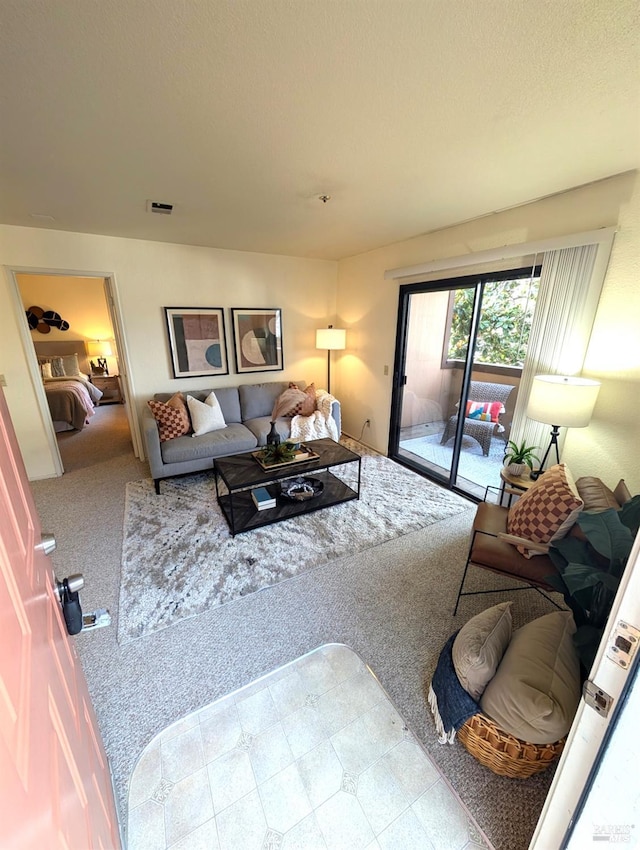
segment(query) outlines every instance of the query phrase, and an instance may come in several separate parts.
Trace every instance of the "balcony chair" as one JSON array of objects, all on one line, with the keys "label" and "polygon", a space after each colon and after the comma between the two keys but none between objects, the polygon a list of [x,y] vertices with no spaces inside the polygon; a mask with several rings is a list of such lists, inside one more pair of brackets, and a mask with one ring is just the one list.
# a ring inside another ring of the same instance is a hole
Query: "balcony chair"
[{"label": "balcony chair", "polygon": [[[476,418],[465,417],[463,431],[465,435],[472,437],[480,444],[484,457],[489,455],[492,437],[499,434],[507,442],[508,433],[500,421],[498,416],[496,420],[489,421]],[[470,381],[468,400],[482,403],[501,402],[503,414],[509,397],[515,387],[511,385],[476,381]],[[454,436],[458,419],[458,413],[447,421],[440,443],[444,445]]]}]

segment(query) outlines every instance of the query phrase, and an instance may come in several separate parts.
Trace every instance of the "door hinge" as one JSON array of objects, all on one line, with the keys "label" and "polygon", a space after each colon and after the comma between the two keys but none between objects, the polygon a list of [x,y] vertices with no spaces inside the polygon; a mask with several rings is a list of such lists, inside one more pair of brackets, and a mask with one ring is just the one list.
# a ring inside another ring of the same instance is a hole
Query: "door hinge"
[{"label": "door hinge", "polygon": [[587,680],[583,686],[583,698],[586,704],[592,708],[603,717],[607,717],[613,702],[613,698],[596,685],[591,680]]}]

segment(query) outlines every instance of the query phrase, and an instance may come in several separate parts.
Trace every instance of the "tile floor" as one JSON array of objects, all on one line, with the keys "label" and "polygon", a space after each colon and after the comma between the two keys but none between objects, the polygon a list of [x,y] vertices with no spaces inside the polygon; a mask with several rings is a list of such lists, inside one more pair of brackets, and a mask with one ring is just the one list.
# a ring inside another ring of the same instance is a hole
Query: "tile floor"
[{"label": "tile floor", "polygon": [[468,850],[492,847],[405,723],[370,670],[353,650],[341,644],[327,644],[163,730],[144,750],[130,779],[128,850],[339,850]]}]

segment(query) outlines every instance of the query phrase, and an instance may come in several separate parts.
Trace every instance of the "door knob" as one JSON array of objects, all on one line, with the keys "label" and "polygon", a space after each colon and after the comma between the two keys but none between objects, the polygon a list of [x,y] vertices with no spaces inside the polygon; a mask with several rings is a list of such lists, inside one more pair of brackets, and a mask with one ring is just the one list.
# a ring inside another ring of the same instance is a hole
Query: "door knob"
[{"label": "door knob", "polygon": [[43,533],[41,536],[41,540],[39,544],[37,544],[35,548],[38,550],[43,551],[45,555],[50,555],[56,548],[56,544],[55,535],[48,533]]},{"label": "door knob", "polygon": [[78,634],[83,629],[83,617],[78,592],[84,585],[84,577],[80,574],[74,574],[62,580],[62,582],[55,580],[55,586],[57,594],[62,606],[64,618],[68,633],[72,635]]}]

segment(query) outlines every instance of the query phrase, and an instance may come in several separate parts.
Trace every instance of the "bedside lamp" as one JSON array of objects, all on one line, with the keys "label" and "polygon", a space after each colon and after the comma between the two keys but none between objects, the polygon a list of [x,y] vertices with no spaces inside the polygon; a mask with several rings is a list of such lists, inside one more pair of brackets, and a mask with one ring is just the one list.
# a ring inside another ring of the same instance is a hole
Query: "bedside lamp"
[{"label": "bedside lamp", "polygon": [[331,350],[344,350],[346,347],[346,330],[334,328],[331,324],[326,328],[316,330],[316,349],[327,350],[327,392],[330,393],[330,376],[331,354]]},{"label": "bedside lamp", "polygon": [[589,379],[557,375],[541,375],[534,377],[526,412],[528,417],[537,421],[552,425],[551,439],[536,477],[544,472],[544,466],[552,446],[555,446],[556,462],[559,463],[558,436],[560,427],[585,427],[589,424],[600,388],[600,382]]},{"label": "bedside lamp", "polygon": [[[89,357],[97,357],[97,366],[103,374],[108,375],[108,368],[106,358],[113,355],[111,344],[107,341],[96,340],[87,343],[87,350]],[[91,364],[93,370],[95,367],[92,359]]]}]

